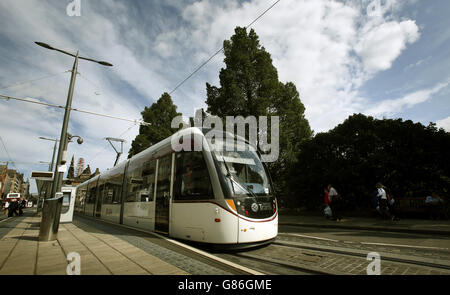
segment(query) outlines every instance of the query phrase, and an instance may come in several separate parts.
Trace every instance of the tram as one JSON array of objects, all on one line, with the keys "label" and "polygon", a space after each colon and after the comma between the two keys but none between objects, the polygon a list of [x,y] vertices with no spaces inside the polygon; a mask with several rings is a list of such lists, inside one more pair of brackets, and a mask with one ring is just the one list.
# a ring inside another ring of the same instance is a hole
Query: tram
[{"label": "tram", "polygon": [[[211,146],[205,136],[207,129],[192,127],[183,129],[173,135],[101,174],[79,185],[76,192],[75,212],[103,220],[156,232],[172,238],[210,244],[246,247],[269,243],[274,240],[278,232],[278,213],[277,202],[267,168],[261,161],[259,153],[251,149],[241,151],[235,147],[248,141],[233,135],[231,142],[222,137],[216,136],[214,144],[220,143],[227,148],[216,149]],[[192,151],[182,150],[178,152],[178,148],[173,148],[173,137],[179,144],[182,138],[190,138],[193,146]]]}]

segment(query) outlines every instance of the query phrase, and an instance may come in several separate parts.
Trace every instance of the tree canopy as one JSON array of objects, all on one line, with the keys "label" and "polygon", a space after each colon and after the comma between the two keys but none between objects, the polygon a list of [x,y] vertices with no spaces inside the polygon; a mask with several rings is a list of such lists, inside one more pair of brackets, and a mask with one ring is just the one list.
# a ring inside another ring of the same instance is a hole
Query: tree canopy
[{"label": "tree canopy", "polygon": [[347,209],[368,208],[376,183],[380,182],[387,186],[395,197],[424,197],[432,191],[436,191],[442,194],[447,194],[450,190],[450,152],[450,134],[441,129],[439,131],[433,123],[427,126],[407,120],[397,119],[386,119],[380,120],[360,114],[354,114],[332,130],[326,133],[319,133],[312,139],[301,144],[301,152],[298,156],[298,161],[291,171],[290,187],[291,195],[291,206],[305,205],[309,207],[322,205],[323,195],[323,187],[331,182],[345,198]]},{"label": "tree canopy", "polygon": [[279,116],[280,129],[280,155],[278,161],[268,164],[276,190],[280,193],[285,192],[285,181],[289,166],[296,161],[301,141],[311,137],[312,133],[308,122],[304,116],[305,107],[300,100],[300,96],[295,86],[291,81],[285,84],[279,81],[277,70],[273,65],[270,54],[260,45],[258,36],[252,28],[248,33],[245,28],[237,27],[231,39],[223,42],[226,68],[222,68],[219,75],[220,87],[214,86],[206,83],[208,112],[223,119],[227,116]]},{"label": "tree canopy", "polygon": [[142,125],[140,126],[139,133],[133,141],[127,158],[130,158],[134,155],[157,143],[170,136],[178,130],[171,129],[171,123],[173,118],[182,114],[177,112],[177,106],[173,104],[171,97],[168,93],[163,93],[156,103],[154,103],[149,107],[145,107],[141,114],[144,121],[151,124],[146,126]]}]

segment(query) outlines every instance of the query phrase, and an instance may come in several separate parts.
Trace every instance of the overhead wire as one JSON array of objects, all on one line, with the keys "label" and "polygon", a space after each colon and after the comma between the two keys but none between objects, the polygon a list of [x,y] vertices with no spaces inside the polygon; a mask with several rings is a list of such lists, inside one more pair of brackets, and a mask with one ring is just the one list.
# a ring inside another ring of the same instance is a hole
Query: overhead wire
[{"label": "overhead wire", "polygon": [[78,73],[82,79],[83,79],[99,90],[102,88],[102,87],[97,84],[98,83],[93,82],[85,77],[85,75],[82,75],[79,71]]},{"label": "overhead wire", "polygon": [[4,149],[7,155],[9,160],[16,169],[17,171],[17,166],[16,168],[15,163],[12,159],[9,153],[3,140],[1,136],[0,135],[0,140],[2,143]]},{"label": "overhead wire", "polygon": [[[92,157],[90,158],[94,159],[96,158],[109,146],[108,143],[105,143],[98,153],[96,154]],[[121,137],[128,132],[134,127],[138,125],[136,124],[134,124],[128,128],[123,132],[120,135],[116,136],[116,138],[120,138]],[[91,161],[86,161],[87,163]],[[90,160],[92,159],[87,159]]]},{"label": "overhead wire", "polygon": [[61,75],[65,73],[69,72],[71,71],[65,71],[59,73],[45,76],[38,78],[25,81],[16,83],[8,86],[0,87],[0,91],[1,90],[5,89],[19,86],[30,83],[46,79]]},{"label": "overhead wire", "polygon": [[[121,120],[133,122],[134,124],[117,137],[123,136],[125,134],[138,124],[145,125],[151,125],[143,120],[133,120],[94,112],[72,108],[70,109],[73,111],[104,117]],[[183,80],[175,86],[176,87],[169,92],[170,95],[174,92],[193,76],[203,67],[208,63],[218,54],[225,48],[223,46],[218,50],[191,73]],[[64,106],[55,105],[41,102],[33,101],[21,98],[12,97],[10,96],[0,95],[0,99],[1,98],[8,100],[12,99],[15,100],[31,103],[42,105],[50,107],[61,108],[65,109]],[[247,29],[257,21],[265,14],[277,4],[282,0],[277,0],[249,24],[245,28]],[[55,76],[55,75],[51,75],[28,81],[22,82],[18,84],[0,88],[0,89],[4,89],[17,86],[28,83],[48,78]],[[95,86],[98,87],[98,85],[96,85],[80,74],[81,77]],[[8,153],[3,141],[0,136],[1,141],[7,153],[10,159],[9,153]],[[100,154],[104,150],[102,149],[94,158]],[[55,74],[59,75],[63,73],[61,73]],[[67,71],[63,72],[66,73]]]},{"label": "overhead wire", "polygon": [[[138,123],[142,125],[150,125],[150,123],[148,123],[140,119],[129,119],[110,115],[93,112],[91,111],[83,110],[75,108],[71,108],[71,111],[74,111],[88,114],[98,116],[106,117],[108,118],[120,120],[132,122],[136,124]],[[10,96],[2,95],[0,93],[0,98],[8,100],[14,100],[31,103],[55,108],[65,109],[65,106],[58,105],[47,103],[46,103],[39,101],[35,101],[23,98],[19,98]]]}]

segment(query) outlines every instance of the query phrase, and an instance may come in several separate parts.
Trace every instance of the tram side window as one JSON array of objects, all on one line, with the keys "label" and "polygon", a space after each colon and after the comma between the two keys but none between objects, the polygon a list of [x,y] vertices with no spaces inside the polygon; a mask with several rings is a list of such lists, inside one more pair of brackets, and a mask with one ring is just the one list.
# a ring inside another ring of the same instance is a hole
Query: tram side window
[{"label": "tram side window", "polygon": [[93,185],[89,190],[89,194],[88,198],[87,203],[91,204],[95,203],[96,197],[96,191],[97,187],[94,183]]},{"label": "tram side window", "polygon": [[86,194],[86,190],[85,187],[80,187],[77,189],[76,198],[75,206],[79,207],[83,205],[81,204],[84,204]]},{"label": "tram side window", "polygon": [[121,202],[121,196],[122,184],[123,174],[118,174],[118,175],[112,177],[112,178],[108,179],[105,185],[105,189],[103,203],[106,204],[120,204]]},{"label": "tram side window", "polygon": [[143,181],[141,177],[141,173],[142,169],[141,167],[137,167],[131,170],[128,170],[127,177],[127,181],[128,183],[127,188],[127,192],[125,200],[125,202],[138,202],[137,196],[140,189],[142,185]]},{"label": "tram side window", "polygon": [[155,181],[156,160],[152,160],[144,163],[141,166],[137,167],[127,175],[128,182],[127,191],[126,202],[149,202],[153,201]]},{"label": "tram side window", "polygon": [[176,154],[176,172],[174,186],[174,200],[196,200],[213,199],[213,193],[208,170],[202,152],[184,152]]},{"label": "tram side window", "polygon": [[81,191],[80,204],[81,207],[84,207],[84,205],[86,202],[87,188],[83,188]]},{"label": "tram side window", "polygon": [[99,187],[98,198],[98,202],[104,203],[102,202],[103,198],[105,189],[105,184],[103,184]]},{"label": "tram side window", "polygon": [[143,168],[141,178],[142,176],[143,182],[142,187],[140,193],[140,201],[143,202],[149,202],[153,201],[154,195],[155,180],[156,164],[156,160],[151,160],[153,161],[148,161],[145,163]]},{"label": "tram side window", "polygon": [[105,186],[105,190],[103,194],[103,204],[112,204],[112,202],[114,194],[113,185],[110,183],[106,183]]}]

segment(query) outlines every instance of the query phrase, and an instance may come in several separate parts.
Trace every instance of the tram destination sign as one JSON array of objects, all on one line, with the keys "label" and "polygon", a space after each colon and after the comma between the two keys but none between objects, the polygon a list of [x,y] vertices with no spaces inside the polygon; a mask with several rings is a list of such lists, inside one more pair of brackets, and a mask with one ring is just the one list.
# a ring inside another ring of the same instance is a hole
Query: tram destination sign
[{"label": "tram destination sign", "polygon": [[46,181],[45,180],[49,181],[53,180],[53,176],[54,172],[44,171],[32,171],[31,174],[31,179],[42,180]]}]

